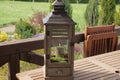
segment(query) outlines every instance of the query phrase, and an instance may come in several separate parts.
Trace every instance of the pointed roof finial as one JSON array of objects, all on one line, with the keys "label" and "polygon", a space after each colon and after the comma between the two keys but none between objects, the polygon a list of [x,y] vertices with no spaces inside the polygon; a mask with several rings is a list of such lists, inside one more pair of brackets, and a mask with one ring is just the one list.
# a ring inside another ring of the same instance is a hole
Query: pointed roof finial
[{"label": "pointed roof finial", "polygon": [[56,0],[56,2],[55,0],[53,4],[52,4],[54,8],[54,11],[52,12],[56,12],[54,13],[59,12],[65,12],[65,4],[61,1],[63,0]]}]

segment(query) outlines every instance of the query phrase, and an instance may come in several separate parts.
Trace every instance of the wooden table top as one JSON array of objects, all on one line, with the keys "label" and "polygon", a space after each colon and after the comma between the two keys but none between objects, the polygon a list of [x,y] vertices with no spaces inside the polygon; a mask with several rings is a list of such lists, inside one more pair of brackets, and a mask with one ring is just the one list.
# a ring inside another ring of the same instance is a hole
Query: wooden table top
[{"label": "wooden table top", "polygon": [[[78,60],[77,59],[74,63],[74,80],[120,80],[120,50],[116,51],[115,51],[99,55],[91,57]],[[41,68],[37,69],[35,69],[30,71],[19,73],[16,75],[19,80],[44,80],[43,75],[43,69]]]}]

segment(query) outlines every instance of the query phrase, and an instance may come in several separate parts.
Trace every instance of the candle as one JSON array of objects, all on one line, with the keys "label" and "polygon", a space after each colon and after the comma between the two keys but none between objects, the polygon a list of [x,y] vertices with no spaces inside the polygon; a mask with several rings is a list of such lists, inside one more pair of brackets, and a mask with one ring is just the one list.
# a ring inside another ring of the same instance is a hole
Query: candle
[{"label": "candle", "polygon": [[59,57],[64,57],[64,47],[61,46],[61,43],[59,43],[59,46],[57,48],[57,52]]}]

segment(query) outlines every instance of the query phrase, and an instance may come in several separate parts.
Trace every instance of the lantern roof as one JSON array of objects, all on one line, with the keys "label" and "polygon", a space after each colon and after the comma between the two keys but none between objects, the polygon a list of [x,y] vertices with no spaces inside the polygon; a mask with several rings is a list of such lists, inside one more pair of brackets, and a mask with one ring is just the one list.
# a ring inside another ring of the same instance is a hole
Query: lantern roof
[{"label": "lantern roof", "polygon": [[43,19],[43,21],[44,25],[53,24],[68,24],[75,25],[75,23],[70,17],[65,10],[65,4],[60,0],[55,0],[53,4],[52,4],[54,8],[53,9],[53,10],[48,16]]}]

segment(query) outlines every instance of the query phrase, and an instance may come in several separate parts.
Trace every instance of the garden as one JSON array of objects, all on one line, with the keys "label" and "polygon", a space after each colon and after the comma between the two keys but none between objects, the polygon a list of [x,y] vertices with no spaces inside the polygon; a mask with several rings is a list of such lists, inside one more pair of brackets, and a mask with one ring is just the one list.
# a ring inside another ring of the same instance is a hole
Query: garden
[{"label": "garden", "polygon": [[[11,24],[15,26],[15,30],[14,32],[10,32],[0,31],[0,42],[12,41],[16,41],[22,39],[30,38],[34,37],[38,37],[43,36],[44,30],[44,26],[42,20],[52,9],[51,4],[53,1],[54,0],[51,0],[51,3],[49,2],[32,2],[16,1],[12,0],[14,1],[0,1],[0,28],[2,28],[5,26],[9,27]],[[105,18],[101,19],[99,19],[103,17],[98,18],[101,13],[102,15],[102,11],[100,6],[105,5],[102,3],[105,3],[104,0],[100,3],[97,2],[97,0],[90,0],[89,3],[74,3],[68,4],[69,2],[68,0],[64,3],[66,3],[66,10],[69,14],[72,19],[77,23],[75,27],[75,30],[76,32],[83,31],[86,26],[91,26],[105,24],[110,24],[115,23],[116,27],[120,25],[120,5],[118,4],[115,4],[111,7],[116,9],[113,10],[114,13],[107,12],[111,14],[107,16],[107,18]],[[83,49],[82,46],[84,45],[80,44],[75,44],[75,59],[79,59],[82,58]],[[28,63],[21,61],[21,66],[20,66],[22,71],[27,70],[29,70],[35,68],[40,67],[33,64]],[[7,69],[6,65],[1,67],[0,70],[0,80],[6,80]],[[43,48],[42,50],[35,50],[34,52],[40,53],[44,54]],[[105,20],[108,22],[104,22],[103,19],[107,19],[109,20]],[[108,18],[109,16],[111,19],[108,19]],[[110,1],[113,2],[111,1],[115,2],[113,0]],[[114,6],[116,5],[116,7]],[[105,11],[107,11],[106,9]],[[94,6],[91,6],[92,5]]]}]

